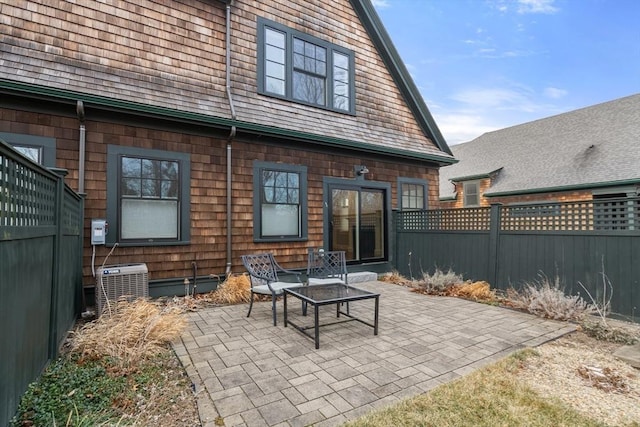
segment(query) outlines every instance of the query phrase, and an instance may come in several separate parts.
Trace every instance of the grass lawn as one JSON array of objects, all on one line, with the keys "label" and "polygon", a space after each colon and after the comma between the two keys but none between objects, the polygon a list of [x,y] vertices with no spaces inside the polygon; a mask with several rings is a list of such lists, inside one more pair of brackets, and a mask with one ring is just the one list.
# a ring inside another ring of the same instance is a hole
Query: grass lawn
[{"label": "grass lawn", "polygon": [[450,426],[485,426],[489,427],[500,426],[566,426],[587,427],[605,425],[582,415],[556,400],[541,396],[518,381],[518,373],[522,360],[535,356],[535,350],[523,350],[503,360],[450,383],[442,385],[428,393],[411,399],[405,400],[391,407],[371,413],[345,425],[349,427]]}]

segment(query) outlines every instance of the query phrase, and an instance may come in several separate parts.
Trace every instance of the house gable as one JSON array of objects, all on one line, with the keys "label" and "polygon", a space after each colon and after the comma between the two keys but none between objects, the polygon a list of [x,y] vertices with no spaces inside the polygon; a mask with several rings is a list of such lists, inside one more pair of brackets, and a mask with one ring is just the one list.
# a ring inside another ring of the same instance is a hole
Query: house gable
[{"label": "house gable", "polygon": [[443,151],[449,154],[452,153],[434,120],[426,104],[399,55],[374,8],[369,0],[351,0],[355,10],[385,63],[398,87],[426,135]]},{"label": "house gable", "polygon": [[[454,161],[443,139],[396,53],[368,0],[314,3],[306,1],[288,2],[250,2],[238,0],[231,3],[231,92],[237,111],[236,127],[252,133],[291,136],[302,141],[429,160],[445,165]],[[232,119],[225,91],[225,2],[172,2],[168,5],[151,2],[122,1],[117,8],[107,4],[73,5],[63,2],[54,7],[30,2],[20,2],[2,9],[11,22],[11,31],[3,34],[1,50],[5,65],[0,74],[0,87],[5,91],[38,92],[41,97],[52,90],[67,99],[84,99],[87,107],[121,106],[167,116],[188,116],[188,119],[225,126]],[[257,90],[256,57],[258,15],[355,52],[355,115],[324,111],[313,107],[259,95]]]}]

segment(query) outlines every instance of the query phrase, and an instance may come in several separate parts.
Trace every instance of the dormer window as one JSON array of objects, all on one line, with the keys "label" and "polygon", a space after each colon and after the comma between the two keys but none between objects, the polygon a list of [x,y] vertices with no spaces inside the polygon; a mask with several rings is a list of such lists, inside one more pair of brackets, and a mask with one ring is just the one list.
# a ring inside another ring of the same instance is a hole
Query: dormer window
[{"label": "dormer window", "polygon": [[258,92],[261,94],[281,98],[334,111],[355,114],[354,100],[355,96],[354,77],[354,52],[268,20],[258,18]]},{"label": "dormer window", "polygon": [[463,187],[464,207],[476,207],[480,205],[479,192],[479,181],[467,181],[469,182],[464,182]]}]

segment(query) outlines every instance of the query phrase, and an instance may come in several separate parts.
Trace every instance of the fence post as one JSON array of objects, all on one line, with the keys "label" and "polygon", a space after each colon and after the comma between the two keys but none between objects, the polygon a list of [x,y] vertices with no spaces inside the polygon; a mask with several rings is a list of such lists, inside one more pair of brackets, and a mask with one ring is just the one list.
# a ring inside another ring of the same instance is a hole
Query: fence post
[{"label": "fence post", "polygon": [[58,328],[59,316],[58,299],[60,283],[60,270],[63,232],[64,194],[65,187],[64,178],[68,172],[66,169],[54,168],[49,169],[59,177],[56,182],[55,209],[55,222],[56,232],[53,247],[54,252],[53,256],[52,269],[51,304],[49,328],[49,358],[52,360],[57,357],[58,349]]},{"label": "fence post", "polygon": [[498,273],[499,269],[498,260],[499,239],[501,224],[501,203],[492,203],[490,211],[489,240],[488,276],[491,286],[494,288],[498,286]]}]

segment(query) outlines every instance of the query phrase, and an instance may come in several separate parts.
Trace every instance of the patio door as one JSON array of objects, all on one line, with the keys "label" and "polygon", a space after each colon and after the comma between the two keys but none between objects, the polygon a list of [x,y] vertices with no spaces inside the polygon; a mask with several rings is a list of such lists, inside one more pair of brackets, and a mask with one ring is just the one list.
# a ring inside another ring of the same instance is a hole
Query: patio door
[{"label": "patio door", "polygon": [[373,261],[386,259],[387,236],[386,223],[386,191],[382,189],[376,189],[354,186],[332,185],[330,189],[329,236],[329,245],[332,250],[345,250],[347,261]]}]

